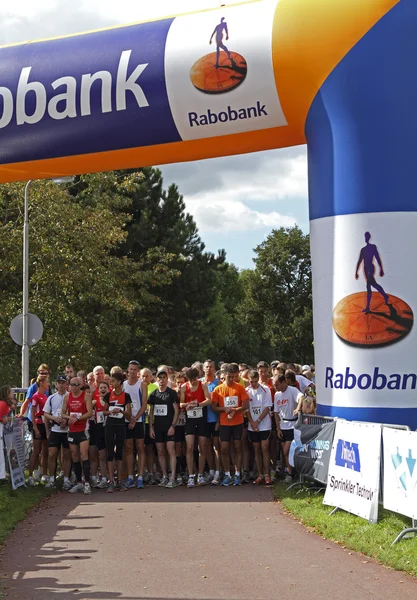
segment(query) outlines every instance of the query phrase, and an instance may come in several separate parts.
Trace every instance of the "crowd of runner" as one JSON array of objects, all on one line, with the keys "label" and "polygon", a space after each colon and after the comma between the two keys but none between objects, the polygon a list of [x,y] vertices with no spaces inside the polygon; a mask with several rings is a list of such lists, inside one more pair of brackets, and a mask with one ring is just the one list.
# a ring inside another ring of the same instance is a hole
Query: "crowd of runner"
[{"label": "crowd of runner", "polygon": [[[103,366],[96,366],[92,372],[77,371],[70,365],[52,381],[47,364],[41,365],[20,409],[19,417],[27,418],[33,437],[33,451],[30,458],[28,485],[33,486],[40,482],[53,489],[58,477],[63,476],[62,489],[91,495],[91,488],[105,489],[109,493],[152,485],[169,488],[185,485],[190,488],[207,485],[236,486],[251,482],[256,485],[269,485],[280,475],[286,483],[291,482],[293,473],[288,458],[298,412],[315,414],[314,365],[299,365],[273,361],[271,365],[261,360],[254,369],[246,364],[222,363],[218,371],[213,361],[198,362],[177,372],[170,366],[162,365],[153,371],[131,360],[126,371],[115,365],[107,375]],[[6,423],[13,416],[16,407],[12,387],[0,387],[0,422]]]}]

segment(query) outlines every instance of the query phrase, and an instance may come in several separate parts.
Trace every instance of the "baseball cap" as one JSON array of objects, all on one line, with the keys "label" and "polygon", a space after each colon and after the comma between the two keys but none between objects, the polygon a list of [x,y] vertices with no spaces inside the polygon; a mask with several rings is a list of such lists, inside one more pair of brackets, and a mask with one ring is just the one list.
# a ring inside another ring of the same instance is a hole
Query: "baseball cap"
[{"label": "baseball cap", "polygon": [[156,377],[158,377],[163,374],[167,375],[168,377],[168,374],[166,370],[160,370],[156,373]]},{"label": "baseball cap", "polygon": [[302,372],[306,371],[310,371],[311,369],[312,368],[308,365],[303,365],[301,371],[302,369]]},{"label": "baseball cap", "polygon": [[64,374],[58,374],[55,379],[56,382],[67,382],[67,376]]},{"label": "baseball cap", "polygon": [[274,368],[278,366],[279,362],[280,361],[275,360],[271,362],[271,368]]}]

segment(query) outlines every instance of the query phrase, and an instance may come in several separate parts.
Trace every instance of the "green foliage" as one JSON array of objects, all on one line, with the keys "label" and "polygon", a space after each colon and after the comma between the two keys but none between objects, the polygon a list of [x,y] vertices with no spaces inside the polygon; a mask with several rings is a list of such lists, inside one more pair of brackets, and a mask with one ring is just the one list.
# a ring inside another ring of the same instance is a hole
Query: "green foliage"
[{"label": "green foliage", "polygon": [[31,488],[20,488],[13,490],[10,483],[3,481],[0,485],[0,513],[2,517],[0,520],[0,547],[19,522],[25,518],[29,510],[35,506],[45,497],[51,493],[42,486],[38,486]]},{"label": "green foliage", "polygon": [[[275,230],[256,250],[255,269],[241,272],[227,261],[223,249],[216,255],[206,251],[195,224],[175,184],[164,190],[160,171],[153,168],[80,176],[72,184],[60,186],[48,181],[34,182],[30,188],[30,259],[29,311],[40,317],[44,325],[43,339],[30,349],[31,374],[39,362],[47,362],[55,373],[70,360],[79,368],[91,368],[94,364],[125,365],[132,356],[149,365],[165,362],[179,367],[209,357],[214,360],[255,362],[280,358],[306,361],[312,357],[311,280],[308,238],[297,228]],[[22,240],[24,184],[14,183],[0,186],[0,293],[2,309],[0,313],[0,380],[19,385],[21,350],[9,337],[10,322],[22,309]]]},{"label": "green foliage", "polygon": [[275,493],[286,509],[307,526],[313,528],[318,534],[339,544],[344,547],[357,551],[378,560],[395,569],[405,571],[414,576],[417,576],[417,565],[415,559],[417,548],[417,538],[406,539],[394,546],[390,546],[398,534],[405,528],[410,526],[410,519],[395,513],[380,508],[378,524],[371,524],[361,518],[343,511],[337,512],[330,517],[331,508],[322,504],[323,496],[317,496],[310,492],[305,492],[301,495],[295,490],[286,491],[284,484],[278,484],[275,488]]}]

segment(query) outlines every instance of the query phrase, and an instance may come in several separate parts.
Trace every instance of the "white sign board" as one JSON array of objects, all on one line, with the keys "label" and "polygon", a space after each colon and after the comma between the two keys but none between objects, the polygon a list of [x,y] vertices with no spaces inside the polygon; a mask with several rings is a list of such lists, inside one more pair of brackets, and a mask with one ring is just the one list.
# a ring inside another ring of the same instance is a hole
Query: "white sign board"
[{"label": "white sign board", "polygon": [[5,461],[4,451],[3,432],[3,425],[4,424],[0,423],[0,480],[6,478]]},{"label": "white sign board", "polygon": [[384,484],[383,488],[384,496],[384,508],[407,516],[414,519],[417,519],[417,432],[384,428],[383,433],[384,459]]},{"label": "white sign board", "polygon": [[323,502],[324,504],[336,507],[364,518],[374,524],[377,520],[380,471],[381,425],[337,420],[336,427],[330,461],[327,486]]}]

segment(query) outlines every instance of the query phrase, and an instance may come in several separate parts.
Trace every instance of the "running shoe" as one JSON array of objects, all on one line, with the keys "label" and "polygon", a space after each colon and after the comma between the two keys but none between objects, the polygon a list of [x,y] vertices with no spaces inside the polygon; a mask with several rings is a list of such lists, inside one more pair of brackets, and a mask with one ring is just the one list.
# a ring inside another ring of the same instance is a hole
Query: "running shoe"
[{"label": "running shoe", "polygon": [[115,491],[117,491],[126,492],[128,488],[126,486],[123,482],[118,482],[116,486],[115,487]]},{"label": "running shoe", "polygon": [[115,487],[114,482],[110,481],[108,484],[107,493],[114,493],[115,489]]},{"label": "running shoe", "polygon": [[217,476],[215,475],[211,483],[211,485],[215,486],[219,486],[220,484],[219,476]]},{"label": "running shoe", "polygon": [[87,495],[91,495],[92,491],[91,492],[91,487],[90,483],[86,482],[84,485],[84,494]]},{"label": "running shoe", "polygon": [[172,489],[176,487],[176,485],[175,481],[171,479],[165,486],[165,488],[167,488]]},{"label": "running shoe", "polygon": [[56,487],[55,481],[52,481],[50,480],[46,482],[45,487],[47,489],[55,489]]},{"label": "running shoe", "polygon": [[131,489],[135,487],[135,484],[133,478],[129,477],[123,482],[124,486],[128,489]]},{"label": "running shoe", "polygon": [[35,486],[36,484],[35,478],[32,476],[30,476],[27,481],[27,485],[31,487]]},{"label": "running shoe", "polygon": [[189,488],[194,488],[195,486],[195,477],[193,476],[189,476],[187,484],[188,489]]},{"label": "running shoe", "polygon": [[264,477],[261,475],[259,475],[255,481],[252,483],[255,485],[260,485],[264,483]]},{"label": "running shoe", "polygon": [[159,484],[158,482],[158,487],[166,487],[166,485],[167,485],[169,481],[167,477],[163,477],[160,482]]},{"label": "running shoe", "polygon": [[97,476],[92,476],[91,479],[91,487],[93,488],[97,488],[99,484],[99,480],[98,480]]},{"label": "running shoe", "polygon": [[269,486],[273,484],[272,483],[270,476],[269,478],[269,475],[265,475],[265,485]]},{"label": "running shoe", "polygon": [[199,475],[198,478],[197,482],[199,486],[204,486],[206,485],[206,481],[203,475]]},{"label": "running shoe", "polygon": [[33,472],[33,477],[38,483],[41,479],[41,470],[39,469],[35,469]]},{"label": "running shoe", "polygon": [[212,483],[214,479],[214,475],[213,475],[209,473],[205,478],[205,481],[207,485],[208,485]]},{"label": "running shoe", "polygon": [[227,487],[231,485],[232,483],[232,479],[230,475],[226,475],[220,485],[223,486]]},{"label": "running shoe", "polygon": [[176,485],[178,486],[182,486],[183,484],[183,479],[181,475],[178,475],[176,479]]},{"label": "running shoe", "polygon": [[98,483],[97,488],[100,489],[107,489],[108,487],[108,485],[107,480],[103,479]]},{"label": "running shoe", "polygon": [[62,488],[63,490],[68,491],[72,488],[72,485],[70,481],[68,480],[66,481],[64,481]]},{"label": "running shoe", "polygon": [[238,486],[242,485],[242,483],[241,479],[239,475],[235,475],[234,478],[233,482],[233,486]]},{"label": "running shoe", "polygon": [[49,477],[46,475],[42,475],[41,479],[41,483],[45,484],[49,481]]},{"label": "running shoe", "polygon": [[84,491],[84,485],[81,483],[76,483],[69,491],[69,493],[73,493],[82,492]]},{"label": "running shoe", "polygon": [[241,479],[241,483],[244,484],[248,484],[250,482],[249,477],[249,472],[244,470],[243,473],[243,475]]},{"label": "running shoe", "polygon": [[144,482],[142,478],[138,478],[137,480],[137,484],[136,485],[137,489],[144,489],[144,486],[145,488]]}]

